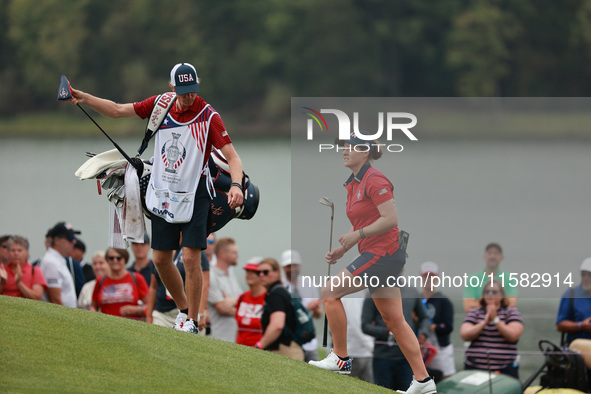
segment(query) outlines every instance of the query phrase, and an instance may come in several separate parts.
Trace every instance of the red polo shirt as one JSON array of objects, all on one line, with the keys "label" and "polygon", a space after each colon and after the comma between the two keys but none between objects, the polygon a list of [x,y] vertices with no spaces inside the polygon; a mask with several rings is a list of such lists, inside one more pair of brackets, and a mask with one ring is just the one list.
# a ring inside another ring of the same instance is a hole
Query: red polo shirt
[{"label": "red polo shirt", "polygon": [[[36,284],[42,285],[47,290],[47,284],[42,271],[39,267],[35,267],[28,263],[21,267],[22,273],[21,282],[31,289]],[[15,275],[12,268],[12,264],[6,264],[5,268],[7,272],[7,280],[1,294],[3,295],[17,297],[24,297],[22,293],[21,293],[15,280]]]},{"label": "red polo shirt", "polygon": [[[346,213],[355,231],[365,227],[373,223],[381,217],[377,207],[384,202],[394,199],[393,192],[393,186],[383,173],[367,164],[362,167],[357,176],[351,175],[344,185],[347,191]],[[399,231],[397,226],[385,232],[385,233],[361,239],[358,244],[359,253],[368,252],[381,256],[391,255],[398,250],[398,237]]]}]

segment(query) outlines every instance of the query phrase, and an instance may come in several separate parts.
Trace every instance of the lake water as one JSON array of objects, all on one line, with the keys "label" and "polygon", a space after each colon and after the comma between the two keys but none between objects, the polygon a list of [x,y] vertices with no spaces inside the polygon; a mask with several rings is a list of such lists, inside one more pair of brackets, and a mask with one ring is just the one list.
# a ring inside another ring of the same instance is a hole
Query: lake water
[{"label": "lake water", "polygon": [[[454,276],[483,269],[483,249],[488,242],[497,241],[505,248],[502,269],[513,272],[559,274],[562,279],[570,273],[576,285],[579,281],[578,269],[583,258],[591,255],[591,166],[589,142],[439,141],[422,141],[390,159],[377,161],[374,165],[388,175],[394,186],[401,227],[411,234],[406,274],[418,274],[419,265],[425,261],[436,261],[443,272]],[[328,248],[330,215],[328,208],[317,203],[320,197],[326,195],[335,201],[334,246],[337,239],[350,226],[344,215],[345,192],[341,185],[348,175],[337,154],[332,165],[339,175],[337,180],[322,178],[316,159],[296,149],[293,157],[289,140],[267,141],[237,139],[235,143],[246,171],[262,193],[257,215],[250,221],[234,220],[217,234],[236,238],[240,251],[240,265],[254,255],[279,257],[281,252],[293,245],[304,256],[303,275],[326,275],[323,256]],[[46,231],[57,222],[65,220],[81,231],[90,254],[107,246],[108,232],[108,202],[105,196],[98,196],[95,181],[79,181],[73,174],[86,159],[84,151],[101,152],[112,148],[106,139],[5,139],[0,139],[0,178],[3,212],[0,219],[0,234],[8,233],[26,235],[31,243],[31,258],[36,259],[44,253],[43,241]],[[558,299],[565,288],[554,283],[549,288],[520,288],[520,305],[521,312],[528,315],[526,330],[519,347],[523,351],[535,351],[541,334],[558,341],[553,322]],[[540,356],[527,356],[524,361],[523,377],[541,361]],[[444,289],[457,306],[461,304],[461,288]],[[136,152],[138,139],[118,141],[127,152]],[[461,348],[458,332],[462,314],[458,307],[454,345]],[[346,265],[342,263],[332,270],[336,272]],[[457,363],[463,358],[463,354],[456,354]]]},{"label": "lake water", "polygon": [[[82,232],[80,238],[87,244],[87,253],[105,249],[108,242],[109,203],[105,195],[98,196],[96,181],[89,180],[81,181],[74,176],[75,172],[87,159],[84,153],[88,151],[97,153],[112,149],[109,141],[104,138],[92,139],[68,140],[0,139],[0,181],[4,211],[0,221],[0,234],[20,234],[28,237],[31,243],[30,252],[33,260],[44,254],[44,237],[47,230],[59,221],[67,221]],[[240,248],[240,262],[256,255],[277,256],[290,246],[290,165],[288,141],[254,142],[243,141],[239,143],[237,148],[244,163],[245,170],[261,191],[261,199],[257,215],[249,221],[235,220],[219,232],[218,236],[232,236],[236,239]],[[133,153],[137,150],[139,139],[116,141],[126,152]]]}]

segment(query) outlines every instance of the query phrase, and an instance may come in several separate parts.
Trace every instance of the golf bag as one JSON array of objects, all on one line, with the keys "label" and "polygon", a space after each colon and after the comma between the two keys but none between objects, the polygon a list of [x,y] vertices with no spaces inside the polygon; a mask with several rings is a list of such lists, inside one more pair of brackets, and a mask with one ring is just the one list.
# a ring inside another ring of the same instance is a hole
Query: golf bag
[{"label": "golf bag", "polygon": [[583,357],[579,353],[566,349],[562,349],[548,341],[540,341],[540,348],[544,343],[552,345],[550,348],[542,349],[545,357],[546,373],[540,377],[540,383],[543,388],[569,388],[579,390],[584,392],[588,392],[589,388],[587,380],[587,369]]}]

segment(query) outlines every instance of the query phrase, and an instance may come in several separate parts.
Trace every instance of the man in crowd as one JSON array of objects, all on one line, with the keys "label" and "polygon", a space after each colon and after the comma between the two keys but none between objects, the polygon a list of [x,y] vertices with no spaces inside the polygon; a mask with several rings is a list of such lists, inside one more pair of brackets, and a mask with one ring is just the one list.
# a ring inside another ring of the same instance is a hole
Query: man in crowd
[{"label": "man in crowd", "polygon": [[[285,250],[281,256],[281,263],[285,276],[283,283],[286,287],[293,297],[300,298],[302,303],[308,310],[313,318],[318,318],[322,316],[322,312],[321,301],[318,293],[318,289],[314,287],[304,287],[302,283],[302,279],[300,275],[302,260],[300,254],[295,250]],[[317,343],[317,339],[313,338],[311,341],[302,345],[302,349],[304,350],[305,362],[312,360],[318,360]]]},{"label": "man in crowd", "polygon": [[50,244],[46,252],[39,262],[39,266],[42,271],[47,283],[47,290],[44,294],[42,300],[53,303],[63,305],[74,308],[77,306],[77,297],[74,279],[67,266],[65,258],[71,254],[77,234],[81,232],[74,230],[70,224],[64,222],[60,222],[48,231],[47,236],[51,239]]},{"label": "man in crowd", "polygon": [[9,239],[10,241],[10,236],[8,235],[2,235],[4,236],[0,236],[0,265],[3,265],[8,264],[9,259],[8,244]]},{"label": "man in crowd", "polygon": [[235,242],[232,238],[221,238],[216,243],[214,247],[214,252],[217,262],[215,266],[210,267],[210,287],[208,301],[208,308],[211,324],[211,335],[212,337],[234,343],[236,341],[237,329],[237,324],[235,319],[237,300],[242,291],[230,267],[236,266],[238,262],[238,248]]},{"label": "man in crowd", "polygon": [[84,259],[84,255],[86,251],[86,247],[84,243],[81,239],[77,238],[76,239],[73,250],[71,254],[72,258],[78,261],[82,270],[84,278],[84,283],[86,283],[96,278],[93,270],[92,263],[90,263]]},{"label": "man in crowd", "polygon": [[149,253],[151,249],[150,244],[150,238],[147,232],[144,236],[143,243],[132,243],[131,247],[135,260],[128,268],[128,271],[140,273],[146,281],[149,287],[151,282],[151,277],[153,270],[154,265],[153,261],[149,257]]},{"label": "man in crowd", "polygon": [[558,331],[567,334],[567,342],[569,343],[578,338],[591,339],[591,257],[584,259],[580,267],[581,277],[581,281],[579,285],[565,291],[560,301],[556,324]]},{"label": "man in crowd", "polygon": [[428,341],[437,348],[437,353],[427,367],[428,371],[434,378],[437,384],[441,378],[450,376],[456,372],[455,367],[453,344],[451,342],[451,333],[453,329],[454,312],[453,305],[448,297],[438,290],[438,281],[433,279],[439,276],[439,266],[434,262],[424,262],[420,267],[420,275],[423,283],[422,296],[423,303],[426,309],[430,322]]},{"label": "man in crowd", "polygon": [[469,312],[473,307],[479,307],[479,300],[482,294],[482,290],[485,283],[492,278],[497,279],[504,275],[505,290],[509,306],[517,306],[517,287],[508,285],[509,281],[509,274],[499,269],[500,265],[504,258],[501,246],[497,243],[491,243],[486,246],[485,250],[484,259],[486,264],[484,269],[469,276],[464,291],[464,299],[463,303],[465,313]]}]

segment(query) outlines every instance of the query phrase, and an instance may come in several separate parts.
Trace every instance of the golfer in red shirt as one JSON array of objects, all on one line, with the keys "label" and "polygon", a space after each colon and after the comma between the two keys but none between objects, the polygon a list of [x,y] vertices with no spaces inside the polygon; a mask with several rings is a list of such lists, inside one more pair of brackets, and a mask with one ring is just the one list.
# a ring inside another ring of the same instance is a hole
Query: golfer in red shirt
[{"label": "golfer in red shirt", "polygon": [[353,135],[349,140],[343,142],[343,164],[353,172],[345,184],[347,195],[346,213],[352,225],[349,231],[339,238],[340,246],[331,250],[326,256],[326,261],[332,265],[348,251],[357,244],[360,256],[338,274],[340,285],[334,286],[336,281],[329,283],[322,289],[321,294],[333,340],[334,348],[324,360],[308,362],[314,366],[348,375],[351,369],[351,360],[348,355],[347,346],[347,317],[340,298],[346,295],[356,292],[368,287],[373,299],[385,322],[395,338],[412,369],[414,376],[407,393],[436,393],[435,383],[429,376],[424,365],[417,337],[404,319],[399,287],[390,287],[401,272],[406,260],[405,250],[400,250],[398,242],[398,216],[393,194],[393,186],[384,174],[371,166],[369,161],[379,159],[383,153],[378,141],[364,141]]}]

